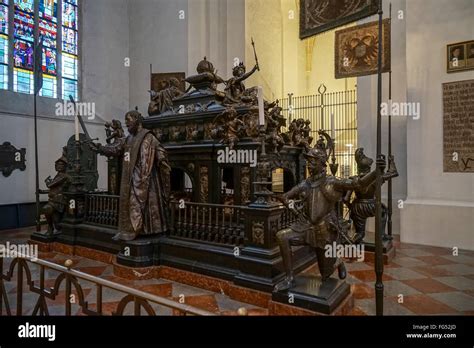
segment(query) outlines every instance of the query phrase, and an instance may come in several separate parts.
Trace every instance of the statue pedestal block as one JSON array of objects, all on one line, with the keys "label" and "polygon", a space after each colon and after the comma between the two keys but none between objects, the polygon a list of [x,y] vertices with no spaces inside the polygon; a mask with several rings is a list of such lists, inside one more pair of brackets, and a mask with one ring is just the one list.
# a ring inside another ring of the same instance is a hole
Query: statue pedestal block
[{"label": "statue pedestal block", "polygon": [[344,281],[333,278],[329,278],[326,282],[321,282],[321,276],[309,275],[297,275],[295,279],[296,285],[292,288],[286,291],[272,292],[272,299],[273,301],[299,307],[323,314],[331,314],[350,294],[350,285]]},{"label": "statue pedestal block", "polygon": [[159,235],[155,235],[150,237],[139,237],[138,239],[126,242],[122,240],[120,251],[117,256],[117,264],[130,267],[148,267],[159,263],[154,261],[154,254],[159,255],[158,248]]},{"label": "statue pedestal block", "polygon": [[55,242],[60,233],[48,234],[44,232],[34,232],[31,236],[31,240],[36,241],[43,243],[50,243]]}]

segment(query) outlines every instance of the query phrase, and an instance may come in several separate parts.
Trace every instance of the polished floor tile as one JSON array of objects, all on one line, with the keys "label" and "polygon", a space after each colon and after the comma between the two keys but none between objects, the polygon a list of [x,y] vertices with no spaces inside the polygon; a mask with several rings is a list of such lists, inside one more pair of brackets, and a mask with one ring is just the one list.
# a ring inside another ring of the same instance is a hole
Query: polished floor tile
[{"label": "polished floor tile", "polygon": [[420,294],[414,295],[404,296],[402,305],[408,309],[412,312],[416,314],[446,314],[455,312],[456,310],[443,303],[432,298],[427,295]]},{"label": "polished floor tile", "polygon": [[409,286],[423,293],[428,293],[447,292],[454,291],[457,290],[449,286],[434,279],[428,278],[423,279],[416,279],[406,280],[402,281]]},{"label": "polished floor tile", "polygon": [[446,293],[436,293],[427,295],[436,300],[445,304],[453,308],[458,311],[470,311],[474,310],[474,302],[473,297],[462,292],[450,292]]}]

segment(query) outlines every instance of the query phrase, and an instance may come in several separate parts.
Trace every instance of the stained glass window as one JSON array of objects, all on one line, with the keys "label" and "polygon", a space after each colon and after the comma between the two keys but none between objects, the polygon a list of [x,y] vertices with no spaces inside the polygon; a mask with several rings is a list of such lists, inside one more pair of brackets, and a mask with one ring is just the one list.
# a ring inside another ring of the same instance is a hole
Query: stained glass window
[{"label": "stained glass window", "polygon": [[63,5],[62,20],[64,26],[74,29],[77,29],[77,21],[76,23],[77,15],[77,6],[75,6],[69,3],[63,1]]},{"label": "stained glass window", "polygon": [[42,68],[43,72],[47,74],[56,75],[57,73],[57,68],[56,70],[57,62],[56,64],[57,60],[56,50],[45,47],[43,47],[43,57]]},{"label": "stained glass window", "polygon": [[39,22],[40,37],[43,39],[43,45],[49,47],[54,48],[56,47],[57,31],[57,25],[53,23],[41,19]]},{"label": "stained glass window", "polygon": [[62,46],[62,50],[65,52],[70,53],[76,55],[77,53],[77,33],[75,30],[65,27],[63,27],[62,34],[62,39],[63,41]]},{"label": "stained glass window", "polygon": [[8,66],[6,65],[0,65],[0,89],[8,89]]},{"label": "stained glass window", "polygon": [[57,96],[57,81],[56,77],[49,76],[45,75],[43,75],[43,83],[41,91],[41,95],[47,97],[56,98]]},{"label": "stained glass window", "polygon": [[8,89],[8,76],[9,43],[8,30],[9,18],[8,13],[9,9],[8,4],[8,0],[0,0],[0,89]]},{"label": "stained glass window", "polygon": [[73,79],[77,79],[77,58],[71,55],[64,53],[62,55],[62,76],[68,78]]},{"label": "stained glass window", "polygon": [[5,5],[0,5],[0,33],[8,34],[8,7]]},{"label": "stained glass window", "polygon": [[[0,89],[12,89],[17,92],[28,93],[34,93],[34,48],[38,39],[43,43],[41,67],[43,75],[43,82],[40,95],[54,98],[61,97],[68,98],[70,94],[78,98],[78,39],[78,0],[0,0]],[[35,39],[35,29],[40,37]],[[62,62],[59,71],[58,59]],[[8,28],[13,28],[11,36]],[[8,79],[13,75],[13,81]],[[61,43],[57,40],[61,36]],[[9,62],[14,62],[10,66]]]},{"label": "stained glass window", "polygon": [[62,82],[63,99],[69,99],[69,95],[72,95],[74,99],[78,99],[77,90],[77,81],[70,80],[63,77]]},{"label": "stained glass window", "polygon": [[8,37],[5,35],[1,35],[0,33],[0,64],[8,64]]},{"label": "stained glass window", "polygon": [[69,94],[70,95],[77,99],[78,60],[77,56],[78,52],[77,44],[78,40],[78,36],[77,27],[78,29],[77,17],[78,9],[77,4],[77,0],[64,0],[62,8],[62,56],[62,81],[63,99],[68,99]]},{"label": "stained glass window", "polygon": [[29,41],[34,42],[34,19],[32,15],[24,13],[17,11],[14,16],[14,37],[19,38]]},{"label": "stained glass window", "polygon": [[33,14],[34,12],[34,0],[14,0],[16,10],[21,10],[21,11]]},{"label": "stained glass window", "polygon": [[15,67],[23,68],[32,70],[34,66],[33,57],[33,44],[29,42],[24,41],[15,39],[14,42],[14,49],[13,53],[14,57],[14,63]]},{"label": "stained glass window", "polygon": [[39,5],[39,13],[40,17],[48,20],[53,22],[57,22],[57,0],[40,0]]},{"label": "stained glass window", "polygon": [[34,91],[34,85],[33,72],[28,70],[18,69],[14,69],[14,90],[17,92],[32,94]]}]

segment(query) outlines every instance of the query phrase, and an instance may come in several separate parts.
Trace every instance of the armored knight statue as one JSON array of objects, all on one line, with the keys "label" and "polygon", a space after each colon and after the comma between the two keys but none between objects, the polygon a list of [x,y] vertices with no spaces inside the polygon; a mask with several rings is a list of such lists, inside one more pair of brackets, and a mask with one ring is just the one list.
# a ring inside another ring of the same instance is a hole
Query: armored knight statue
[{"label": "armored knight statue", "polygon": [[[342,179],[326,174],[326,164],[328,160],[328,149],[319,143],[306,154],[310,177],[283,195],[276,197],[290,208],[294,210],[290,204],[290,200],[300,201],[301,208],[295,211],[299,218],[290,228],[278,232],[277,236],[286,276],[283,280],[275,286],[275,291],[287,290],[295,284],[293,266],[292,246],[309,245],[315,250],[319,270],[323,282],[328,280],[337,267],[340,280],[346,277],[344,262],[336,257],[326,257],[325,252],[325,246],[340,242],[340,237],[344,233],[342,225],[337,213],[337,204],[342,198],[347,190],[364,189],[374,182],[376,175],[375,170],[360,178]],[[380,164],[384,170],[385,163],[382,159]],[[325,138],[330,139],[327,133]]]},{"label": "armored knight statue", "polygon": [[60,232],[61,231],[60,224],[68,202],[66,197],[63,193],[67,190],[71,182],[71,177],[66,172],[68,163],[67,159],[64,155],[55,162],[55,170],[57,171],[57,175],[52,180],[50,176],[45,180],[48,190],[39,190],[40,193],[44,194],[48,194],[48,201],[42,208],[42,212],[45,216],[48,224],[48,228],[47,235],[51,236]]},{"label": "armored knight statue", "polygon": [[[375,216],[376,205],[375,196],[376,188],[375,183],[373,183],[366,187],[361,187],[350,190],[345,194],[344,202],[350,210],[350,217],[354,225],[356,233],[353,239],[353,243],[361,243],[365,236],[367,218]],[[357,166],[357,170],[358,174],[354,179],[358,178],[361,179],[370,173],[373,160],[365,155],[363,148],[358,148],[355,152],[355,159]],[[384,183],[391,178],[397,177],[398,175],[393,156],[389,157],[389,166],[387,172],[383,174],[382,179]],[[382,231],[383,239],[386,240],[390,238],[385,233],[385,228],[387,220],[387,207],[382,203]],[[356,196],[351,203],[350,200],[353,192]]]},{"label": "armored knight statue", "polygon": [[155,136],[152,131],[142,128],[142,115],[136,110],[128,112],[125,116],[125,122],[129,135],[122,141],[105,145],[94,143],[90,145],[93,150],[104,156],[123,156],[122,173],[120,193],[120,204],[118,233],[114,236],[115,240],[131,241],[141,236],[163,233],[168,230],[169,217],[168,210],[170,186],[169,179],[170,169],[166,152]]}]

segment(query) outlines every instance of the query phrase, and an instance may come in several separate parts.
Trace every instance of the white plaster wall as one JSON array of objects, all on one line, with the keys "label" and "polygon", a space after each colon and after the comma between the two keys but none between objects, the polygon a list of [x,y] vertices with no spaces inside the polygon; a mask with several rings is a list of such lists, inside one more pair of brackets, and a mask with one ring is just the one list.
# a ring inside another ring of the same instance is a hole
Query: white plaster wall
[{"label": "white plaster wall", "polygon": [[427,0],[407,1],[407,79],[408,101],[421,102],[422,114],[420,120],[408,120],[407,127],[408,195],[406,204],[402,212],[402,241],[444,246],[456,246],[467,249],[474,249],[474,175],[467,173],[443,173],[443,127],[442,83],[470,79],[474,78],[474,71],[446,74],[446,44],[468,40],[474,38],[474,2],[470,0],[439,0],[435,2]]},{"label": "white plaster wall", "polygon": [[[129,54],[130,60],[129,77],[129,105],[132,110],[136,105],[142,114],[146,115],[149,101],[150,77],[150,63],[153,67],[153,72],[186,72],[188,68],[188,19],[195,14],[188,12],[188,0],[129,0]],[[185,19],[179,19],[180,11],[184,11]]]},{"label": "white plaster wall", "polygon": [[[96,120],[87,123],[88,131],[93,138],[97,137],[104,141],[103,119],[121,118],[128,109],[129,102],[128,81],[129,71],[123,68],[123,57],[128,55],[128,0],[83,0],[81,29],[81,59],[80,78],[82,78],[82,101],[96,103]],[[8,179],[0,175],[0,204],[34,202],[35,196],[34,128],[33,109],[33,96],[7,91],[0,91],[0,143],[8,141],[18,148],[26,147],[26,170],[22,172],[16,169]],[[74,123],[72,119],[55,117],[55,104],[61,100],[38,97],[38,137],[40,186],[44,188],[44,178],[54,174],[54,161],[60,157],[62,148],[74,131]],[[99,187],[106,188],[106,161],[102,157],[99,161]]]},{"label": "white plaster wall", "polygon": [[193,0],[188,2],[188,11],[191,15],[188,20],[188,64],[187,75],[195,74],[197,64],[205,57],[212,62],[218,73],[222,78],[226,79],[232,77],[232,70],[235,57],[240,61],[245,61],[245,0]]}]

